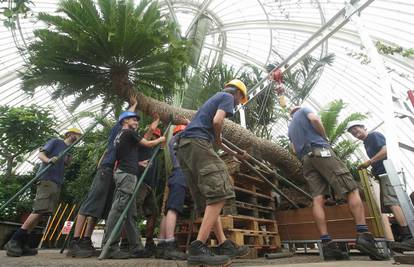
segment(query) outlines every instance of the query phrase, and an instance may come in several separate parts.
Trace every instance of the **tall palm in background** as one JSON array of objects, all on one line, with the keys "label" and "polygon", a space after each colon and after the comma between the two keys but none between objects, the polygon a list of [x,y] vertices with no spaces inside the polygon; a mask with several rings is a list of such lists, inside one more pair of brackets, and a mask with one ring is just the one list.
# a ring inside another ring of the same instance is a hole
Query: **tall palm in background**
[{"label": "tall palm in background", "polygon": [[[26,71],[22,74],[24,91],[31,92],[42,86],[55,86],[54,97],[63,97],[73,95],[77,98],[74,105],[100,97],[104,100],[105,105],[123,100],[127,100],[131,94],[136,94],[139,109],[146,114],[158,113],[163,121],[168,121],[172,114],[175,124],[181,123],[179,116],[190,118],[196,113],[191,110],[174,107],[166,104],[171,100],[175,84],[183,82],[182,69],[187,63],[187,43],[178,38],[176,26],[165,17],[161,16],[156,2],[142,0],[136,7],[132,1],[100,0],[62,0],[58,11],[63,13],[62,17],[41,13],[38,20],[47,24],[47,28],[35,31],[36,40],[28,48],[29,60]],[[266,160],[282,169],[292,178],[301,178],[301,165],[289,152],[274,143],[258,138],[249,131],[227,120],[224,127],[223,135],[241,148],[247,149],[254,147]],[[163,100],[158,101],[151,96]]]},{"label": "tall palm in background", "polygon": [[352,140],[342,139],[340,138],[346,133],[347,125],[351,122],[366,119],[368,115],[361,113],[357,112],[347,115],[344,119],[340,120],[341,112],[343,112],[347,105],[346,103],[341,100],[334,100],[326,105],[319,113],[322,123],[323,124],[328,138],[335,152],[341,160],[345,161],[349,160],[350,157],[355,151],[359,144],[353,142]]}]

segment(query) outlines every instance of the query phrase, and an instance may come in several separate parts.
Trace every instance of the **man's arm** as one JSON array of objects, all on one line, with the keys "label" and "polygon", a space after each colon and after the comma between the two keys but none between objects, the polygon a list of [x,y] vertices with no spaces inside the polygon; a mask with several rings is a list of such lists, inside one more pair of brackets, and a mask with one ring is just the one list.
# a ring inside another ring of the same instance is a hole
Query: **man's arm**
[{"label": "man's arm", "polygon": [[221,138],[221,134],[224,122],[224,120],[226,117],[226,113],[224,110],[218,109],[213,119],[213,125],[215,140],[216,144],[220,147],[224,147],[223,146]]},{"label": "man's arm", "polygon": [[377,154],[376,154],[370,159],[366,161],[358,166],[359,169],[366,168],[373,164],[374,163],[383,160],[387,157],[387,151],[386,146],[383,146]]},{"label": "man's arm", "polygon": [[314,113],[311,112],[307,114],[307,118],[308,118],[313,127],[318,133],[320,135],[326,140],[328,141],[324,127],[319,117]]},{"label": "man's arm", "polygon": [[289,146],[291,150],[293,153],[294,154],[296,155],[296,151],[292,142],[291,144],[290,142]]},{"label": "man's arm", "polygon": [[130,105],[130,108],[129,106],[128,111],[135,112],[137,106],[137,102],[136,97],[138,97],[134,94],[133,93],[130,97],[129,101]]},{"label": "man's arm", "polygon": [[150,125],[146,133],[147,138],[150,139],[152,137],[153,133],[157,128],[159,124],[160,120],[160,118],[158,114],[156,113],[155,112],[152,116],[154,120],[153,121]]},{"label": "man's arm", "polygon": [[52,158],[47,157],[46,153],[42,151],[42,152],[39,153],[38,157],[42,162],[46,164],[51,163],[55,163],[57,160],[57,156],[51,157]]},{"label": "man's arm", "polygon": [[166,138],[163,136],[162,136],[154,140],[152,140],[150,141],[144,138],[143,137],[139,143],[144,146],[147,147],[153,147],[157,145],[166,141]]}]

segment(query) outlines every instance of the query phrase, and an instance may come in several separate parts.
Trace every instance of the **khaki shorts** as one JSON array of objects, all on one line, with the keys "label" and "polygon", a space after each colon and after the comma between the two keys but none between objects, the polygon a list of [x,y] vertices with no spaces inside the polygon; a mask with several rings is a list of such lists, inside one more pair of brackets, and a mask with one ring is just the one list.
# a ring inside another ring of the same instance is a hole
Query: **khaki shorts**
[{"label": "khaki shorts", "polygon": [[[388,207],[393,206],[399,206],[400,204],[396,193],[389,179],[388,175],[385,174],[378,178],[379,179],[380,189],[380,198],[382,206]],[[383,211],[386,209],[382,209]]]},{"label": "khaki shorts", "polygon": [[41,180],[37,182],[36,195],[33,205],[33,213],[38,214],[49,215],[53,213],[57,206],[59,199],[60,192],[60,188],[55,182],[47,180]]},{"label": "khaki shorts", "polygon": [[214,150],[212,144],[208,141],[203,139],[189,138],[182,138],[179,143],[177,155],[182,170],[187,179],[187,183],[195,204],[197,210],[200,215],[204,211],[206,206],[212,204],[222,201],[230,200],[235,198],[234,188],[231,182],[227,167]]},{"label": "khaki shorts", "polygon": [[138,191],[136,199],[136,204],[139,218],[140,217],[158,216],[159,212],[158,206],[156,202],[156,198],[154,192],[151,187],[144,183],[142,183]]},{"label": "khaki shorts", "polygon": [[352,191],[358,189],[358,185],[344,163],[336,156],[332,149],[329,149],[331,156],[329,157],[321,157],[321,148],[313,148],[313,156],[305,155],[303,158],[303,174],[305,179],[308,183],[310,188],[311,194],[314,197],[322,195],[322,196],[329,195],[329,185],[333,188],[336,194],[343,196]]}]

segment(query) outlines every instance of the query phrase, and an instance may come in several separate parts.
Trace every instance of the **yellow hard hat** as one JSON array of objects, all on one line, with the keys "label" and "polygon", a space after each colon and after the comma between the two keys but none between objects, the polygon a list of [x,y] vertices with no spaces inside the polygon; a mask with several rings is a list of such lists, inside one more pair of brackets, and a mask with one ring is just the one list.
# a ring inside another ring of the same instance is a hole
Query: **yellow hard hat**
[{"label": "yellow hard hat", "polygon": [[241,81],[238,79],[234,79],[225,84],[225,86],[234,86],[240,90],[243,94],[244,97],[240,100],[241,104],[245,104],[248,100],[247,93],[247,88],[245,84]]},{"label": "yellow hard hat", "polygon": [[80,134],[82,134],[80,129],[76,128],[70,128],[66,130],[65,135],[69,133],[74,133],[82,135]]}]

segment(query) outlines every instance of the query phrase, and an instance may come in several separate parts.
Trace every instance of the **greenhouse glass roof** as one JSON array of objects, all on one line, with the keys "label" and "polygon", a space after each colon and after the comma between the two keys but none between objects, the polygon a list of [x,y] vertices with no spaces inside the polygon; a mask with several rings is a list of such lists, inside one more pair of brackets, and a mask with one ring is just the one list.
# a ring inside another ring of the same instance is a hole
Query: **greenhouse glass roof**
[{"label": "greenhouse glass roof", "polygon": [[[264,69],[267,64],[282,61],[311,36],[327,21],[345,6],[345,0],[178,0],[159,0],[163,12],[177,20],[183,37],[187,34],[189,28],[202,15],[207,16],[212,22],[203,46],[202,57],[212,64],[218,60],[230,65],[241,66],[247,63]],[[312,53],[315,57],[329,53],[335,53],[335,60],[332,66],[326,66],[305,105],[319,110],[332,100],[343,99],[347,104],[346,113],[357,111],[370,113],[366,125],[369,130],[376,129],[382,132],[395,131],[400,147],[401,163],[408,182],[408,192],[414,191],[414,119],[406,115],[394,118],[395,129],[388,129],[384,125],[384,91],[373,62],[364,62],[366,53],[355,24],[350,21]],[[52,107],[58,116],[60,124],[59,131],[73,124],[84,129],[91,123],[91,119],[81,119],[74,122],[74,116],[81,111],[99,111],[101,103],[99,100],[81,105],[73,114],[67,110],[73,98],[52,100],[50,96],[54,88],[40,88],[32,98],[20,90],[19,71],[24,71],[23,66],[25,57],[21,49],[33,40],[33,29],[43,26],[36,20],[36,14],[41,11],[55,13],[58,1],[48,0],[36,0],[33,9],[33,15],[19,20],[18,28],[12,31],[0,25],[0,104],[13,106],[35,104]],[[379,41],[386,45],[400,46],[406,49],[412,48],[414,41],[414,2],[409,0],[376,0],[361,12],[361,18],[374,43]],[[407,98],[407,91],[414,88],[414,57],[405,57],[395,54],[382,56],[392,84],[395,111],[400,114],[413,116],[413,107]],[[285,124],[274,125],[273,136],[286,135],[287,129]],[[19,170],[23,171],[31,166],[25,163]],[[359,157],[366,157],[361,146]]]}]

